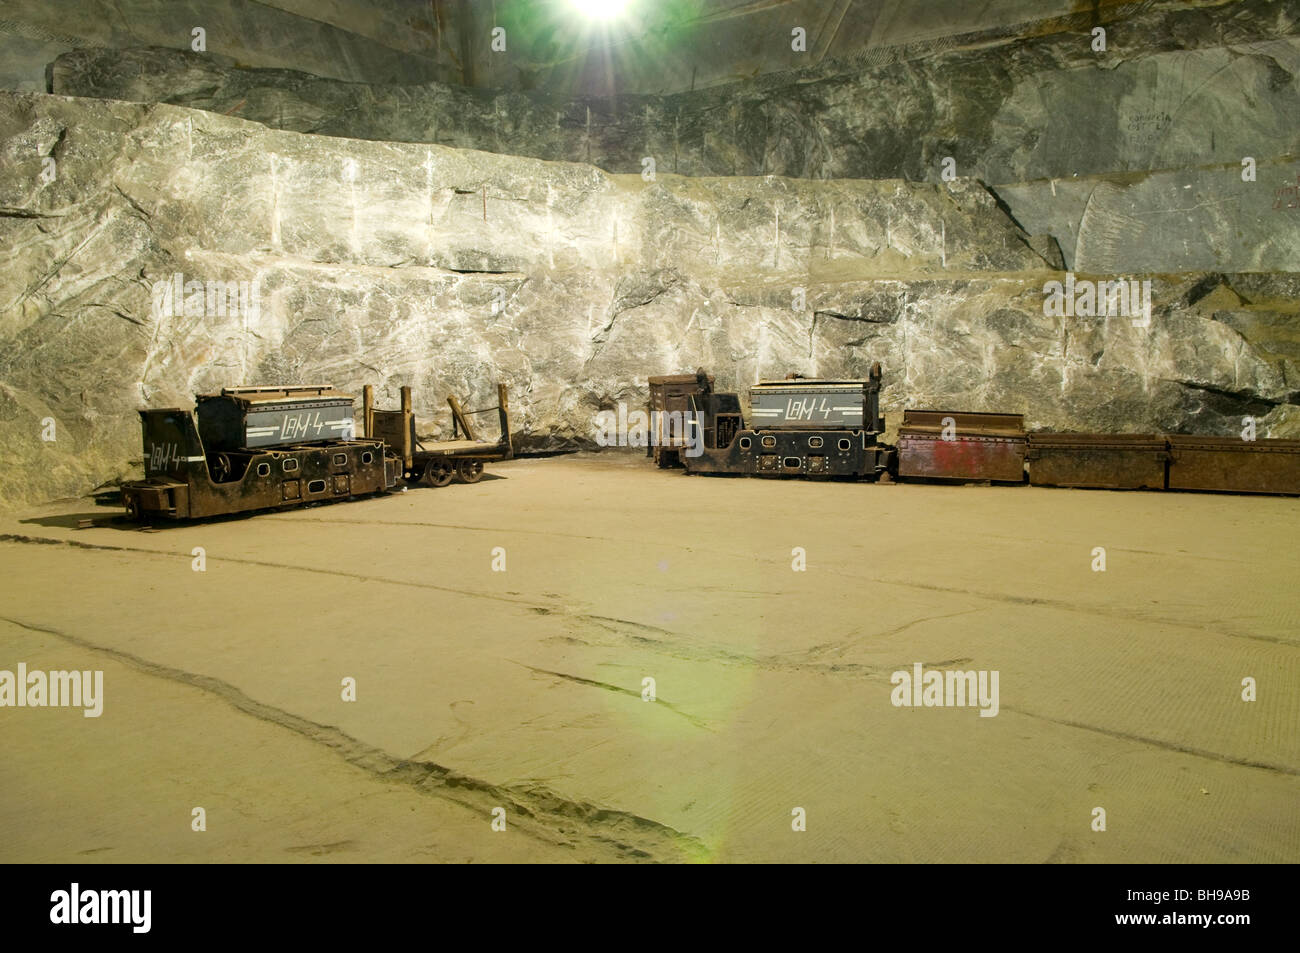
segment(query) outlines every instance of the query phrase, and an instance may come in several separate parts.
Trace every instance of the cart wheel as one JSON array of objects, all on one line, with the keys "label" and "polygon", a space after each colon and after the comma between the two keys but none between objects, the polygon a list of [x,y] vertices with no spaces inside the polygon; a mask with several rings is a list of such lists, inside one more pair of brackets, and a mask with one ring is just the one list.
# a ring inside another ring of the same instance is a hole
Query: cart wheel
[{"label": "cart wheel", "polygon": [[422,478],[423,484],[433,487],[446,487],[452,480],[455,472],[445,461],[429,460],[426,465]]},{"label": "cart wheel", "polygon": [[230,457],[224,453],[220,453],[214,458],[212,466],[212,473],[213,481],[219,483],[227,482],[230,478],[233,471],[233,466]]},{"label": "cart wheel", "polygon": [[457,463],[456,471],[456,475],[463,483],[470,484],[477,482],[480,478],[483,472],[483,462],[479,460],[462,460]]}]

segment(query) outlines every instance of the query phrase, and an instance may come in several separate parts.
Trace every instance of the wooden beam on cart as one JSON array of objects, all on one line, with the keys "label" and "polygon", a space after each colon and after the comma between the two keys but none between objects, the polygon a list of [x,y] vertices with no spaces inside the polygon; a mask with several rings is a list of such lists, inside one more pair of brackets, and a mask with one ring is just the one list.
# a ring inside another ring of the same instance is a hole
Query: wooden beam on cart
[{"label": "wooden beam on cart", "polygon": [[477,439],[457,398],[453,395],[447,398],[453,414],[453,438],[457,435],[458,430],[464,434],[466,439],[473,440]]}]

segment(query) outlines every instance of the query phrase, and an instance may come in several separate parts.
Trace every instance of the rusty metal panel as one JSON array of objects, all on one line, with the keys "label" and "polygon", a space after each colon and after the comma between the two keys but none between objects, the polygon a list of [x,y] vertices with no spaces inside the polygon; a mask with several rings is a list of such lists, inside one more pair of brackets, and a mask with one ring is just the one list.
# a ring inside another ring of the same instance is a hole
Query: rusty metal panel
[{"label": "rusty metal panel", "polygon": [[898,473],[899,477],[1010,482],[1023,482],[1026,444],[1022,415],[1014,414],[919,410],[905,410],[899,434]]},{"label": "rusty metal panel", "polygon": [[202,517],[296,505],[300,503],[331,501],[385,491],[388,487],[383,443],[376,441],[361,440],[344,442],[337,441],[311,446],[209,454],[208,466],[192,472],[189,481],[190,517]]},{"label": "rusty metal panel", "polygon": [[676,411],[681,413],[690,409],[691,398],[711,393],[713,385],[713,378],[702,372],[692,375],[674,375],[652,376],[648,379],[649,389],[649,410],[662,413]]},{"label": "rusty metal panel", "polygon": [[1032,485],[1124,489],[1165,489],[1168,455],[1166,439],[1161,435],[1140,434],[1032,433],[1028,437],[1029,481]]},{"label": "rusty metal panel", "polygon": [[658,468],[667,468],[681,465],[680,451],[691,443],[686,427],[695,401],[712,393],[714,378],[701,369],[695,374],[649,376],[648,381],[649,398],[647,407],[651,430],[647,444],[647,456],[652,456]]},{"label": "rusty metal panel", "polygon": [[409,468],[412,464],[414,448],[413,420],[410,414],[402,411],[387,411],[371,409],[371,429],[366,436],[382,440],[392,451]]},{"label": "rusty metal panel", "polygon": [[1023,482],[1026,440],[1009,437],[960,436],[949,439],[934,435],[899,435],[899,477],[1010,482]]},{"label": "rusty metal panel", "polygon": [[1174,489],[1300,495],[1300,440],[1262,439],[1247,442],[1238,438],[1168,435],[1171,456],[1168,487]]},{"label": "rusty metal panel", "polygon": [[160,478],[125,483],[122,488],[123,502],[129,519],[136,520],[154,516],[169,519],[183,519],[189,516],[188,487],[184,484]]}]

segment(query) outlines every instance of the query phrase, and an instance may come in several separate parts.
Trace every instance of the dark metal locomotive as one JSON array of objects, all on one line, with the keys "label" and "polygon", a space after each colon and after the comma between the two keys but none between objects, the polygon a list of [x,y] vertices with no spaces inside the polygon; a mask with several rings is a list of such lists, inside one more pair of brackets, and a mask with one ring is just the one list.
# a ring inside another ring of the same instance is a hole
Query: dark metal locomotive
[{"label": "dark metal locomotive", "polygon": [[[751,425],[746,427],[737,394],[718,394],[702,386],[680,396],[687,409],[686,438],[675,443],[673,451],[689,473],[875,478],[888,470],[894,449],[878,442],[884,428],[879,413],[880,368],[877,364],[867,380],[815,380],[796,378],[759,382],[749,390]],[[669,403],[655,391],[689,387],[689,378],[651,378],[651,407]],[[652,436],[652,445],[662,438],[662,426]],[[701,372],[695,379],[713,381]]]},{"label": "dark metal locomotive", "polygon": [[401,464],[387,454],[383,441],[353,438],[352,397],[327,387],[226,388],[219,394],[199,395],[195,412],[176,408],[140,411],[143,434],[145,479],[122,484],[123,503],[130,519],[185,519],[277,508],[385,492],[395,485]]},{"label": "dark metal locomotive", "polygon": [[454,437],[465,438],[422,445],[416,436],[409,386],[402,388],[402,409],[395,411],[374,410],[370,387],[366,388],[364,437],[354,436],[353,397],[326,386],[236,387],[197,397],[195,411],[175,408],[141,410],[145,479],[122,484],[122,500],[129,519],[140,521],[155,519],[181,520],[344,500],[390,492],[404,479],[442,487],[455,476],[467,484],[479,480],[484,461],[506,459],[511,455],[505,387],[498,388],[500,406],[488,409],[499,414],[502,437],[493,445],[475,438],[467,413],[452,396]]}]

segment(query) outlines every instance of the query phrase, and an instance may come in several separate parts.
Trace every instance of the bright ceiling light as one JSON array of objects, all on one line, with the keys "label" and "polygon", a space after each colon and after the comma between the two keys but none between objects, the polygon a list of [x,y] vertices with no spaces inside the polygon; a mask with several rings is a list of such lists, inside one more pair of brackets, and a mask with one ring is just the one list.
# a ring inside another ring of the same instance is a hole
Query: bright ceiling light
[{"label": "bright ceiling light", "polygon": [[615,19],[623,13],[628,5],[628,0],[570,0],[571,4],[580,12],[592,19],[609,21]]}]

